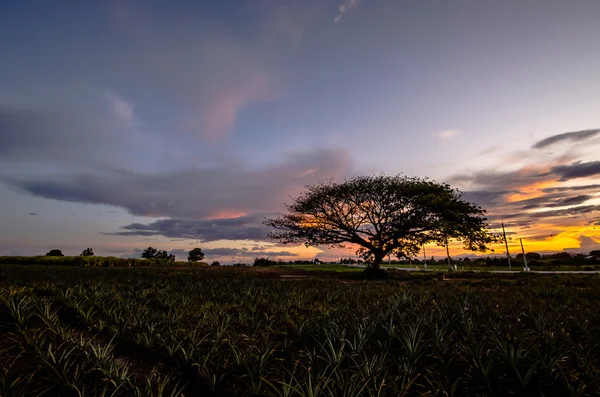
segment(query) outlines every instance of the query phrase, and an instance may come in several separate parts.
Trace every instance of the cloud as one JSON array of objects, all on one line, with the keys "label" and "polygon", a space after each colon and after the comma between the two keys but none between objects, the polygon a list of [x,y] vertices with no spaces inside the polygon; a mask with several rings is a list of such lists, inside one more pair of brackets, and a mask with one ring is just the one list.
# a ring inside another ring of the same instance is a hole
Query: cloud
[{"label": "cloud", "polygon": [[448,139],[458,135],[458,131],[456,130],[448,129],[450,130],[445,130],[441,131],[436,134],[437,136],[443,139]]},{"label": "cloud", "polygon": [[[246,106],[254,102],[272,99],[274,96],[271,84],[265,75],[256,75],[248,78],[243,81],[228,88],[222,88],[218,91],[213,93],[202,105],[202,112],[201,133],[203,137],[209,140],[215,140],[224,136],[235,124],[237,116],[240,110]],[[192,120],[186,128],[194,130],[193,121]]]},{"label": "cloud", "polygon": [[170,238],[182,238],[204,242],[223,240],[250,240],[255,241],[266,240],[269,228],[262,224],[265,218],[268,214],[254,214],[248,216],[224,219],[198,220],[170,219],[163,219],[147,224],[135,223],[123,226],[121,231],[115,232],[103,233],[108,235],[131,236],[151,236],[158,235]]},{"label": "cloud", "polygon": [[[192,169],[162,173],[143,173],[110,168],[80,173],[74,171],[45,177],[28,177],[4,176],[4,182],[18,191],[45,198],[77,203],[102,204],[123,208],[134,216],[167,217],[178,219],[204,219],[226,214],[268,213],[282,209],[282,204],[303,190],[305,185],[324,179],[333,178],[340,179],[350,175],[352,171],[352,162],[347,152],[342,150],[320,150],[315,152],[291,155],[284,161],[258,170],[246,170],[234,164],[229,164],[202,169]],[[315,169],[314,173],[304,174],[306,169]]]},{"label": "cloud", "polygon": [[[159,137],[149,137],[147,133],[133,126],[130,121],[124,122],[123,117],[130,117],[125,104],[115,104],[120,101],[114,96],[112,105],[104,96],[90,95],[88,91],[74,90],[68,92],[73,98],[57,99],[53,104],[37,103],[20,106],[0,104],[0,159],[9,162],[23,162],[38,166],[43,163],[38,169],[44,173],[53,166],[75,166],[79,168],[105,166],[132,166],[131,159],[141,153],[148,157],[153,156],[153,163],[162,158],[160,154],[169,146]],[[122,114],[116,114],[113,105],[119,107]],[[14,167],[20,173],[24,167]],[[144,165],[144,160],[135,163]]]},{"label": "cloud", "polygon": [[134,113],[135,105],[127,101],[117,94],[115,92],[107,90],[104,95],[118,119],[127,124],[132,125],[134,124]]},{"label": "cloud", "polygon": [[29,215],[33,216],[37,216],[37,213],[33,212],[32,211]]},{"label": "cloud", "polygon": [[338,12],[334,19],[334,23],[336,23],[340,22],[344,14],[345,14],[358,5],[358,0],[344,0],[343,3],[338,6]]},{"label": "cloud", "polygon": [[594,184],[590,185],[570,186],[563,186],[553,187],[541,189],[541,191],[545,193],[560,192],[576,192],[585,191],[589,192],[594,193],[600,190],[600,184]]},{"label": "cloud", "polygon": [[250,251],[238,248],[225,248],[212,248],[202,249],[206,256],[229,257],[250,258],[254,258],[263,256],[274,257],[297,257],[298,255],[288,251],[266,251],[264,250]]},{"label": "cloud", "polygon": [[588,253],[591,251],[600,249],[600,242],[593,238],[589,236],[583,235],[579,235],[579,247],[565,248],[564,251],[572,252],[577,253]]},{"label": "cloud", "polygon": [[600,175],[600,161],[593,161],[591,162],[575,162],[568,165],[561,165],[553,167],[550,171],[550,173],[559,177],[559,181],[567,181],[572,179],[589,177],[593,176]]},{"label": "cloud", "polygon": [[521,209],[525,210],[543,208],[548,208],[569,206],[580,205],[595,197],[591,195],[581,195],[569,196],[563,193],[561,194],[556,194],[554,195],[548,194],[533,198],[519,201],[517,202],[522,205]]},{"label": "cloud", "polygon": [[539,141],[532,145],[532,148],[536,149],[540,149],[548,147],[561,142],[577,142],[591,138],[600,135],[600,129],[590,129],[586,130],[562,133],[554,135]]},{"label": "cloud", "polygon": [[244,36],[237,34],[238,29],[229,29],[214,19],[192,19],[180,14],[176,25],[165,25],[146,8],[137,6],[133,3],[120,4],[116,8],[116,20],[123,36],[138,56],[127,58],[127,68],[132,70],[134,80],[145,79],[146,84],[152,84],[154,90],[161,93],[161,101],[176,105],[177,118],[172,121],[171,130],[192,133],[205,140],[214,142],[220,140],[233,130],[242,110],[251,105],[276,98],[280,88],[278,73],[281,60],[294,49],[301,37],[306,24],[303,12],[296,12],[299,6],[293,4],[270,7],[252,7],[252,19],[244,22]]}]

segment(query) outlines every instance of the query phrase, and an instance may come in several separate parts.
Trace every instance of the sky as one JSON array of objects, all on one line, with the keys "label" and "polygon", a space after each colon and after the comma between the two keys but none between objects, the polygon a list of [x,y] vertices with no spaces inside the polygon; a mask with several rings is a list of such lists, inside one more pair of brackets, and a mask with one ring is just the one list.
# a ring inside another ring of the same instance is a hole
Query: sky
[{"label": "sky", "polygon": [[[331,178],[340,182],[352,176],[380,174],[426,177],[460,188],[468,199],[486,208],[493,228],[504,221],[513,253],[522,237],[528,251],[546,252],[557,251],[587,252],[600,248],[600,26],[600,3],[596,0],[414,1],[392,0],[326,0],[116,1],[89,2],[5,0],[0,7],[0,255],[41,255],[54,248],[75,256],[88,246],[101,255],[136,257],[148,246],[171,251],[181,260],[192,247],[202,247],[208,261],[247,262],[260,255],[282,260],[349,256],[326,247],[281,246],[269,241],[263,219],[277,215],[308,184]],[[451,246],[452,255],[461,255],[460,245]],[[442,255],[442,250],[433,246],[429,252]]]}]

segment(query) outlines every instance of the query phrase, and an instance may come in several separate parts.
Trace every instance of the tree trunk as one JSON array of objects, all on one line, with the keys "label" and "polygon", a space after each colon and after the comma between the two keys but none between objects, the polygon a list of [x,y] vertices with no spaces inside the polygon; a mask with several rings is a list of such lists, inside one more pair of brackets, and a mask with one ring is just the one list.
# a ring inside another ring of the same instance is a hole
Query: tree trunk
[{"label": "tree trunk", "polygon": [[373,261],[372,268],[378,270],[381,268],[381,264],[383,259],[383,257],[375,256]]}]

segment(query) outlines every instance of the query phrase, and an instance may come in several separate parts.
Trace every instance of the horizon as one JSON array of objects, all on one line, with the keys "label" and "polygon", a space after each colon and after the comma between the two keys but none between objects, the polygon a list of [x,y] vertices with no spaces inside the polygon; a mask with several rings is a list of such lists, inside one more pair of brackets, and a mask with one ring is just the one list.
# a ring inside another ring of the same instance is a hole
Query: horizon
[{"label": "horizon", "polygon": [[[180,255],[201,246],[208,262],[250,262],[256,257],[289,260],[347,256],[348,249],[278,245],[268,239],[263,219],[277,215],[308,184],[331,178],[338,182],[357,175],[401,174],[447,182],[487,210],[491,226],[506,225],[511,255],[521,254],[519,238],[523,238],[526,252],[550,253],[557,252],[585,253],[600,249],[600,53],[600,2],[518,1],[485,4],[468,0],[443,3],[358,0],[322,1],[228,1],[216,3],[185,1],[172,2],[110,1],[100,3],[32,2],[7,1],[0,16],[0,194],[1,206],[0,255],[42,255],[54,248],[73,256],[90,246],[97,255],[133,257],[149,246]],[[427,246],[427,258],[445,256],[443,247]],[[451,243],[452,257],[476,256]],[[504,245],[493,245],[496,257],[504,254]]]}]

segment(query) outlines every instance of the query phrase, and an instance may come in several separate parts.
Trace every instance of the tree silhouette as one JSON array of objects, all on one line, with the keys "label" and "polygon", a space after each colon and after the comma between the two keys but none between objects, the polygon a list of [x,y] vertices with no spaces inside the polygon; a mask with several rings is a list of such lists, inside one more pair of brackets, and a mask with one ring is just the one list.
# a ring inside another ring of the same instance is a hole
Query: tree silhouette
[{"label": "tree silhouette", "polygon": [[201,261],[205,256],[201,248],[194,248],[189,252],[188,257],[188,262],[191,263]]},{"label": "tree silhouette", "polygon": [[81,256],[87,257],[94,256],[94,254],[92,248],[85,248],[80,255]]},{"label": "tree silhouette", "polygon": [[268,235],[282,243],[303,243],[307,246],[330,245],[338,248],[347,242],[359,246],[358,253],[371,263],[372,268],[379,269],[382,261],[387,255],[413,257],[419,252],[422,245],[428,243],[444,244],[447,239],[462,241],[465,249],[484,251],[489,243],[496,241],[494,236],[487,231],[485,211],[475,204],[462,200],[462,194],[448,185],[418,178],[379,175],[357,177],[338,184],[330,181],[308,186],[306,191],[286,206],[287,212],[279,217],[265,220],[265,224],[279,230]]},{"label": "tree silhouette", "polygon": [[141,253],[141,258],[148,259],[155,259],[158,252],[158,250],[152,247],[148,247],[147,249],[143,250],[142,255]]},{"label": "tree silhouette", "polygon": [[53,249],[52,250],[48,252],[45,256],[49,256],[60,257],[64,256],[60,249]]}]

